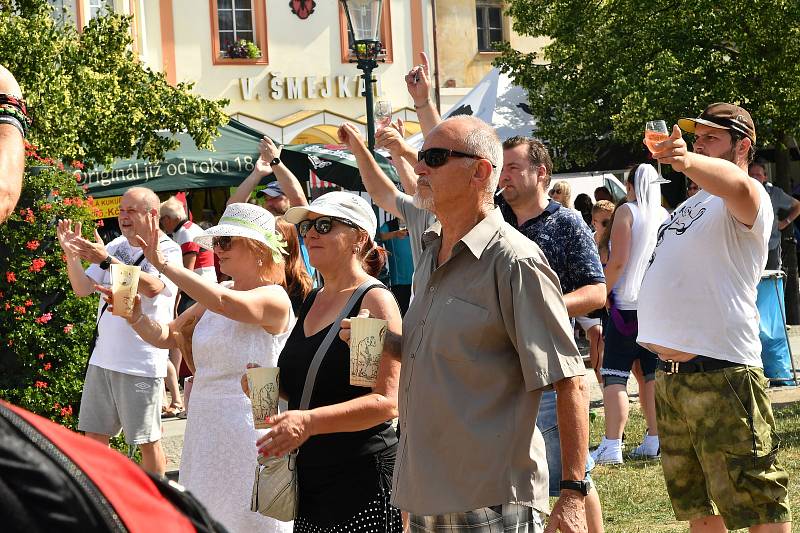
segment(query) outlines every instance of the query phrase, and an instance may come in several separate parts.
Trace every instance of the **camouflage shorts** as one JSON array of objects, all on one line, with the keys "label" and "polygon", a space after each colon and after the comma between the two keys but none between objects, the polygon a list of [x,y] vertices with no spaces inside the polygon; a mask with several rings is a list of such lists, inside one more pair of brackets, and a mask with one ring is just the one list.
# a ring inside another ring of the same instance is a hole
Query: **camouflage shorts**
[{"label": "camouflage shorts", "polygon": [[775,425],[771,405],[765,391],[766,380],[760,368],[742,366],[707,372],[668,374],[662,371],[657,372],[655,389],[658,427],[665,480],[677,520],[691,520],[714,514],[721,515],[728,529],[738,529],[760,524],[786,522],[792,520],[788,502],[788,475],[777,460],[779,440],[774,430]]}]

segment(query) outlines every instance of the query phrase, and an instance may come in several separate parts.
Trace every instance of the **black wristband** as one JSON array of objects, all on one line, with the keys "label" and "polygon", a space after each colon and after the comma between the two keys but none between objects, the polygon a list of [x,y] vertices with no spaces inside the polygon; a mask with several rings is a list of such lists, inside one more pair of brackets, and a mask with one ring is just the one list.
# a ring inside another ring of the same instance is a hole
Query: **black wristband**
[{"label": "black wristband", "polygon": [[112,262],[112,257],[108,255],[105,259],[98,264],[99,268],[103,269],[104,270],[108,270]]},{"label": "black wristband", "polygon": [[24,139],[25,135],[24,127],[21,122],[15,117],[8,115],[0,115],[0,124],[9,124],[15,127],[20,133]]},{"label": "black wristband", "polygon": [[580,493],[584,496],[588,495],[591,489],[591,481],[582,480],[578,481],[574,480],[560,480],[560,490],[572,490]]},{"label": "black wristband", "polygon": [[270,161],[270,165],[273,166],[278,165],[282,162],[281,161],[280,159],[276,157]]}]

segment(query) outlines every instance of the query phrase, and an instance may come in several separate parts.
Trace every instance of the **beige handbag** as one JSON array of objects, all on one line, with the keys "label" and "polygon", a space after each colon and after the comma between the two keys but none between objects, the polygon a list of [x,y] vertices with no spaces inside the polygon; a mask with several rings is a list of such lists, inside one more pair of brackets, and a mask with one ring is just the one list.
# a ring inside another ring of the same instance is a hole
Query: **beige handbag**
[{"label": "beige handbag", "polygon": [[[298,492],[297,474],[295,466],[298,451],[294,451],[286,456],[275,458],[258,457],[251,500],[251,511],[285,522],[294,520],[297,512]],[[358,287],[351,296],[316,352],[307,373],[299,409],[304,410],[308,409],[317,373],[324,357],[333,340],[338,334],[341,322],[355,302],[365,292],[374,285],[382,285],[371,278]]]}]

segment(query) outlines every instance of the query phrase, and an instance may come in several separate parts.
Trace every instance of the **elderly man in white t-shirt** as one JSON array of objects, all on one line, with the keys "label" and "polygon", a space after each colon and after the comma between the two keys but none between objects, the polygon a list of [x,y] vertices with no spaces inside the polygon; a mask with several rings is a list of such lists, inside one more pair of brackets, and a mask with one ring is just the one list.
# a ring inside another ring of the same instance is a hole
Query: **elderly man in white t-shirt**
[{"label": "elderly man in white t-shirt", "polygon": [[750,113],[738,106],[723,103],[709,105],[699,118],[678,120],[681,128],[695,134],[694,152],[689,152],[677,125],[669,138],[658,145],[654,157],[684,174],[703,189],[680,205],[659,229],[657,245],[639,293],[639,327],[638,342],[659,355],[661,365],[656,377],[657,416],[664,473],[676,518],[689,521],[692,532],[719,532],[743,528],[761,532],[790,532],[791,514],[788,504],[788,476],[777,460],[777,442],[771,405],[766,393],[760,351],[756,288],[767,259],[767,245],[773,221],[772,206],[764,186],[747,174],[757,136]]},{"label": "elderly man in white t-shirt", "polygon": [[[122,317],[111,315],[101,298],[98,309],[98,336],[90,358],[82,395],[78,427],[86,436],[105,444],[122,429],[127,443],[139,446],[142,452],[142,467],[155,474],[164,476],[166,464],[160,440],[162,382],[167,372],[168,350],[158,349],[143,341]],[[173,283],[159,273],[142,255],[142,250],[137,245],[136,234],[143,234],[151,213],[158,213],[159,198],[152,190],[136,187],[128,190],[121,199],[118,220],[122,235],[105,245],[95,231],[95,242],[80,237],[80,226],[72,227],[71,220],[61,221],[58,228],[59,241],[66,255],[68,275],[73,289],[78,297],[90,296],[95,290],[95,284],[110,284],[110,265],[115,264],[137,264],[141,269],[138,287],[143,313],[157,321],[166,322],[172,320],[177,288]],[[161,248],[170,261],[181,262],[181,251],[177,244],[162,233],[159,242]],[[92,263],[85,272],[82,267],[81,259]]]}]

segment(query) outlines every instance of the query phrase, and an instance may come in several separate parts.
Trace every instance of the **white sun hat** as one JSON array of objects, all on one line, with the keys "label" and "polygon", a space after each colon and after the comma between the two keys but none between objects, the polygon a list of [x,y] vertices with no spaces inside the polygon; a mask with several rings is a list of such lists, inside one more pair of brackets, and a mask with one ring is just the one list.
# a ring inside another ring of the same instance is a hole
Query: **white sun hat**
[{"label": "white sun hat", "polygon": [[324,194],[313,201],[310,205],[301,207],[293,207],[287,210],[284,216],[285,220],[293,224],[298,224],[308,218],[308,214],[311,213],[322,216],[331,216],[349,220],[369,234],[370,238],[374,240],[377,228],[377,220],[373,209],[367,201],[358,195],[343,191],[335,191]]},{"label": "white sun hat", "polygon": [[285,249],[288,243],[275,231],[275,218],[270,212],[256,205],[245,203],[232,203],[227,206],[217,225],[205,230],[204,235],[195,237],[194,242],[206,249],[213,250],[212,238],[223,236],[231,236],[248,238],[264,244],[272,250],[274,262],[282,262],[281,254],[288,255]]}]

